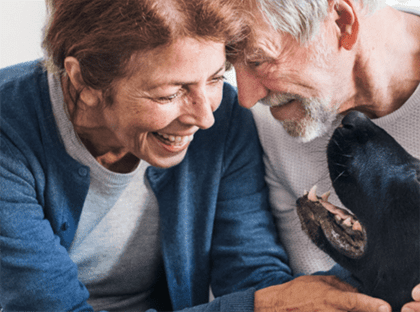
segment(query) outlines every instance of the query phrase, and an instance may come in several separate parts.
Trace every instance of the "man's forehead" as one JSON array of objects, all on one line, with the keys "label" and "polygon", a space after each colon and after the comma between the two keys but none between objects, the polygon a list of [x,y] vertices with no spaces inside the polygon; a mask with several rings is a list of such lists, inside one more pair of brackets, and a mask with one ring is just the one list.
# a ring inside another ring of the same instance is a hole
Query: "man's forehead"
[{"label": "man's forehead", "polygon": [[279,57],[283,48],[284,43],[283,40],[283,36],[279,33],[273,30],[272,31],[262,32],[256,32],[254,38],[250,42],[247,48],[246,54],[248,59],[253,59],[266,60],[275,59]]},{"label": "man's forehead", "polygon": [[277,53],[278,54],[282,47],[282,37],[285,37],[281,33],[274,29],[274,28],[262,14],[262,12],[254,12],[254,18],[252,21],[250,38],[249,38],[246,50],[246,58],[263,58],[263,59],[275,57]]}]

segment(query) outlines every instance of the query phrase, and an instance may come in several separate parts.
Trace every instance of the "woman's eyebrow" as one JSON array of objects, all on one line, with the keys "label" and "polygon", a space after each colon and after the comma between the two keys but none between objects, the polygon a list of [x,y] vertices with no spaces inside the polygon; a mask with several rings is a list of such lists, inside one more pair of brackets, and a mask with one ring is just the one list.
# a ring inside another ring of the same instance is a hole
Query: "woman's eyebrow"
[{"label": "woman's eyebrow", "polygon": [[[151,89],[157,88],[164,85],[169,85],[178,86],[189,85],[197,83],[196,81],[188,81],[172,80],[174,81],[169,81],[153,85]],[[222,66],[216,71],[213,74],[209,76],[209,78],[213,77],[217,75],[225,69],[225,62],[223,62]]]}]

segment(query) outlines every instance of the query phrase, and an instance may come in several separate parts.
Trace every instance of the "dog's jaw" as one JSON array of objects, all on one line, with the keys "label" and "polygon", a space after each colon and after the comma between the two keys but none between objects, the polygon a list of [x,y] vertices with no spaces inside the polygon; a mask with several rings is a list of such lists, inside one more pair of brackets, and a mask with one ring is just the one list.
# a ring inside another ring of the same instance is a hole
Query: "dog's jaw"
[{"label": "dog's jaw", "polygon": [[361,224],[357,217],[344,210],[336,207],[333,209],[329,207],[330,204],[321,197],[317,197],[314,193],[314,188],[312,188],[310,193],[300,197],[297,201],[297,212],[301,222],[302,228],[315,244],[324,251],[328,252],[330,246],[337,250],[338,253],[352,259],[360,259],[365,253],[367,245],[367,237],[365,228]]}]

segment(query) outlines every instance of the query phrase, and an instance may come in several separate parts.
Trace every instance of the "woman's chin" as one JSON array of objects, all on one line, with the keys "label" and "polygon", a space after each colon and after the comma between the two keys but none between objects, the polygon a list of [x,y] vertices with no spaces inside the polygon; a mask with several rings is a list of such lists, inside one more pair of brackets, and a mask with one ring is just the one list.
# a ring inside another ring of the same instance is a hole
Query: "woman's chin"
[{"label": "woman's chin", "polygon": [[148,160],[149,159],[145,159],[149,164],[155,167],[166,169],[177,165],[182,162],[185,157],[186,151],[176,156],[174,156],[165,158],[159,157],[152,157]]}]

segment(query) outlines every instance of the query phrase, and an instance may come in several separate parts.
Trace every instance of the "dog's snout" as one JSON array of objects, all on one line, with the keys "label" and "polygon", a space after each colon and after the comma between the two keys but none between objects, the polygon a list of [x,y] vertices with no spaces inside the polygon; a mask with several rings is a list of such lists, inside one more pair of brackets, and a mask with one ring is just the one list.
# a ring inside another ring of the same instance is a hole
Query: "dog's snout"
[{"label": "dog's snout", "polygon": [[364,123],[369,120],[363,113],[355,111],[353,111],[349,113],[343,118],[342,123],[343,127],[347,129],[352,129],[356,128],[363,123]]}]

